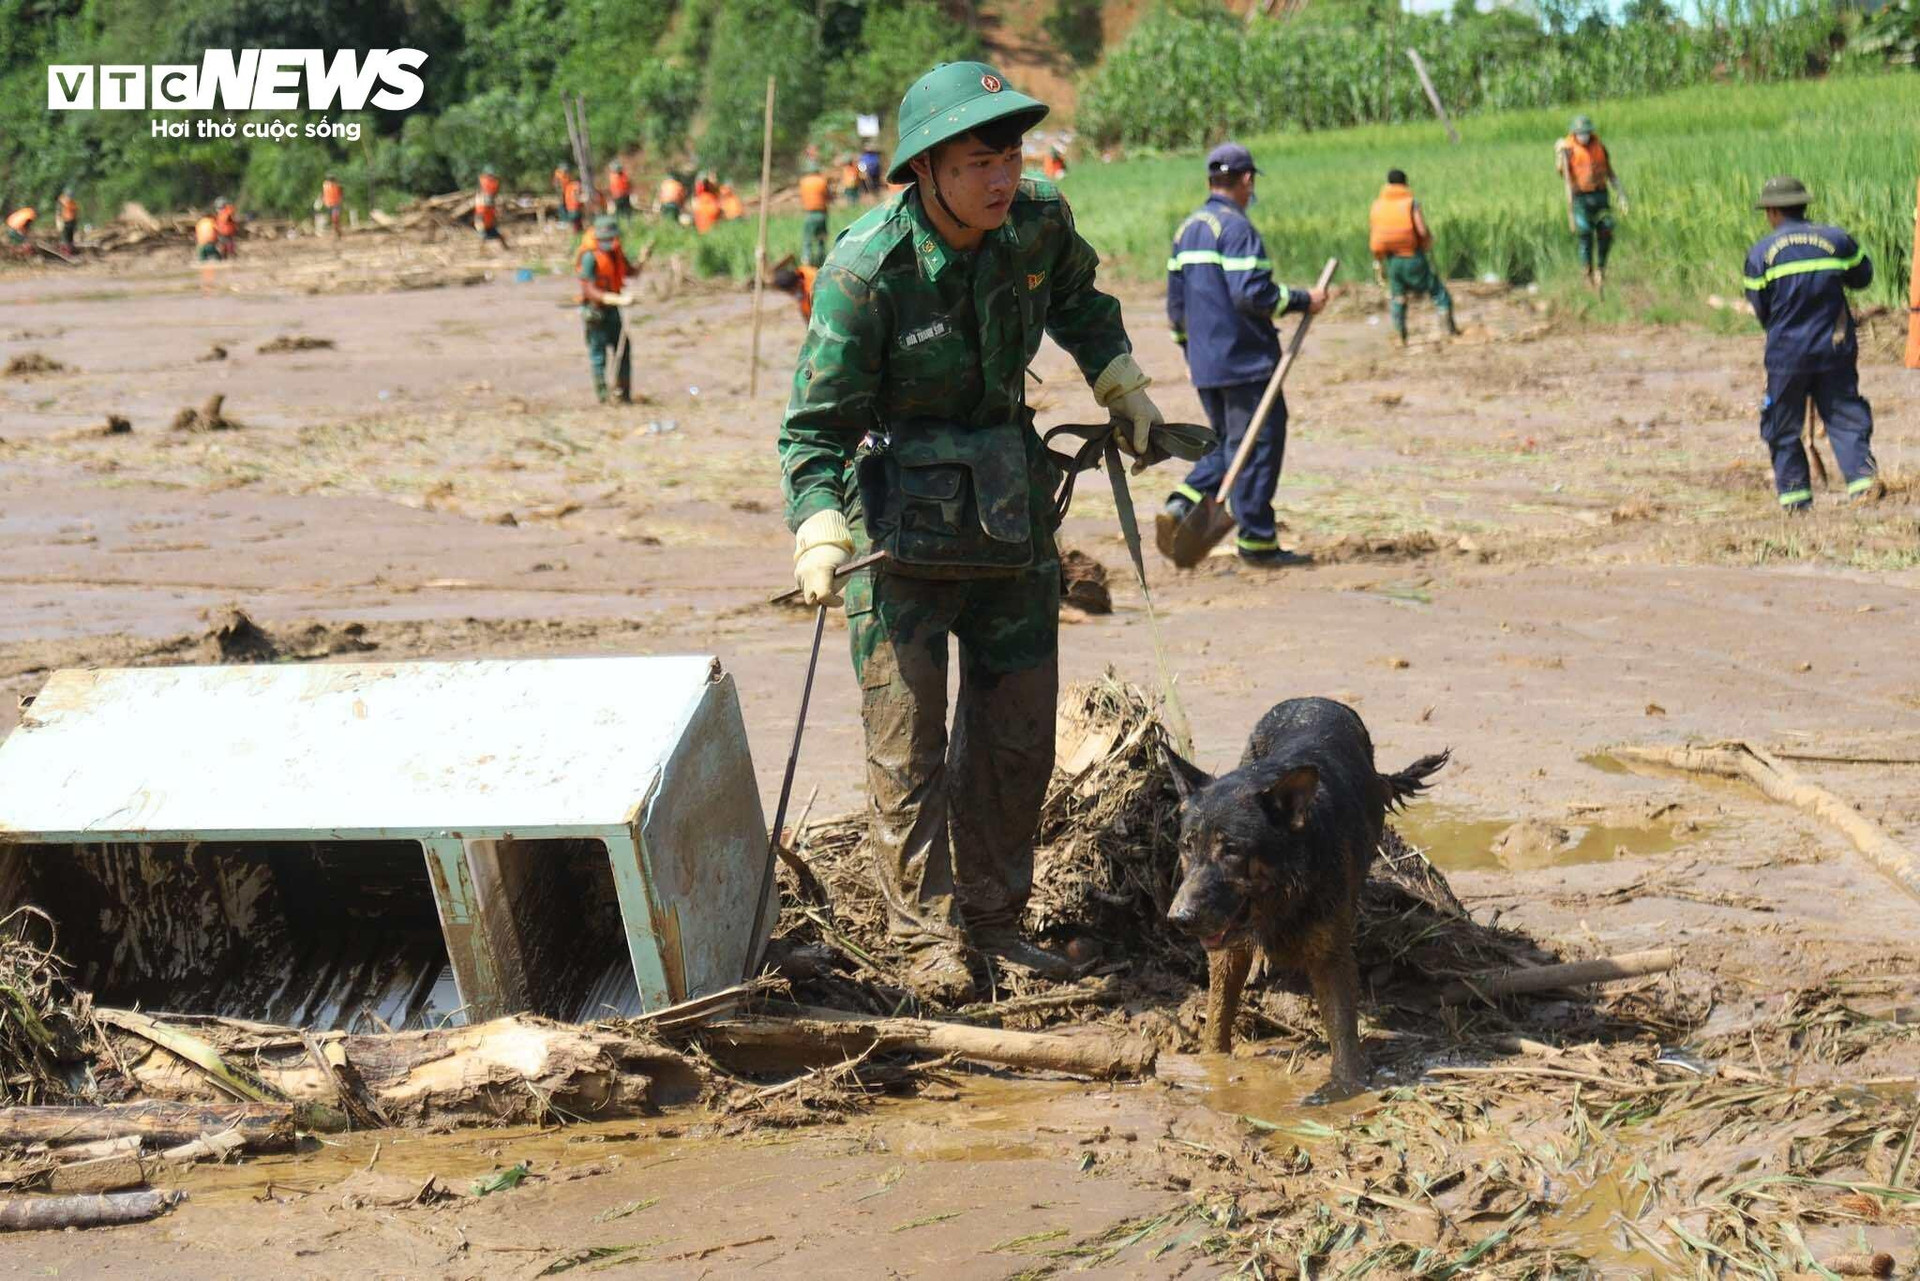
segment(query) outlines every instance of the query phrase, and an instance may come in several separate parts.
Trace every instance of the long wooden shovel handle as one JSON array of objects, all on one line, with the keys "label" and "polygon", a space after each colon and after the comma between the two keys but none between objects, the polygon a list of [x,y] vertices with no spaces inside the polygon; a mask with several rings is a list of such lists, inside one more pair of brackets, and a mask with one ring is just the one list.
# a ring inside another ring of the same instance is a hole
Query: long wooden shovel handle
[{"label": "long wooden shovel handle", "polygon": [[[1220,500],[1232,515],[1230,499],[1233,487],[1262,431],[1272,406],[1279,396],[1287,373],[1300,350],[1312,319],[1312,312],[1304,314],[1268,384],[1218,490]],[[1328,259],[1315,287],[1324,290],[1330,283],[1339,263],[1338,257]]]}]

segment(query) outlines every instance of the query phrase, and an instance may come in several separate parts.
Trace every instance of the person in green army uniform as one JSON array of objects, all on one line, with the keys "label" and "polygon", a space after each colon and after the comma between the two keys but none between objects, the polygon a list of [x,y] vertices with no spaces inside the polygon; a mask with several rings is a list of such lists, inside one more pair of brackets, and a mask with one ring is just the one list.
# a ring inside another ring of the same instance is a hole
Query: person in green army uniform
[{"label": "person in green army uniform", "polygon": [[[816,281],[812,314],[779,438],[787,524],[796,531],[795,579],[809,605],[833,601],[836,571],[857,554],[885,551],[884,563],[852,572],[844,588],[853,662],[862,693],[875,872],[895,937],[914,953],[908,980],[923,995],[952,1001],[970,992],[976,954],[1054,977],[1073,972],[1065,956],[1023,938],[1019,927],[1031,889],[1034,831],[1054,760],[1059,582],[1053,495],[1062,474],[1035,432],[1024,398],[1024,374],[1045,333],[1070,353],[1113,421],[1115,443],[1137,458],[1154,447],[1148,433],[1162,420],[1132,353],[1117,300],[1095,288],[1097,257],[1053,185],[1021,178],[1021,136],[1049,112],[981,62],[938,65],[909,88],[899,109],[899,142],[888,177],[906,190],[858,219],[836,242]],[[950,739],[946,703],[949,636],[959,641],[961,675]]]},{"label": "person in green army uniform", "polygon": [[619,356],[614,383],[620,403],[631,403],[631,343],[620,344],[624,323],[621,309],[634,301],[626,290],[627,276],[640,270],[640,265],[628,259],[621,244],[619,222],[611,214],[596,217],[591,232],[580,241],[576,256],[580,306],[595,395],[603,403],[608,400],[607,367],[609,351],[618,350]]}]

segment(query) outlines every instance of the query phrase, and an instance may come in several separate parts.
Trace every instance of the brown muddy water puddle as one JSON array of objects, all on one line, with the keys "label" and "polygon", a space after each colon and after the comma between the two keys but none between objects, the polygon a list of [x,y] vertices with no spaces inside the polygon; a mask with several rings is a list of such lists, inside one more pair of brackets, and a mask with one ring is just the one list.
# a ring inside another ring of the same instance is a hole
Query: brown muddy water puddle
[{"label": "brown muddy water puddle", "polygon": [[1436,804],[1416,804],[1392,821],[1404,840],[1424,851],[1433,864],[1443,871],[1513,870],[1567,866],[1608,861],[1618,858],[1666,855],[1703,836],[1704,826],[1653,819],[1642,823],[1614,824],[1602,821],[1554,820],[1551,826],[1564,830],[1567,839],[1501,849],[1500,838],[1518,823],[1514,818],[1483,819]]},{"label": "brown muddy water puddle", "polygon": [[[1155,1080],[1116,1086],[984,1076],[963,1079],[954,1098],[886,1100],[841,1124],[721,1135],[694,1113],[543,1129],[520,1127],[433,1134],[394,1131],[304,1140],[301,1152],[257,1158],[238,1165],[197,1167],[168,1182],[191,1195],[170,1222],[190,1238],[199,1214],[229,1216],[253,1204],[307,1205],[327,1214],[353,1191],[402,1196],[434,1179],[458,1195],[520,1162],[530,1170],[529,1187],[558,1187],[602,1171],[619,1173],[591,1186],[606,1205],[575,1226],[581,1233],[628,1232],[685,1232],[685,1216],[669,1221],[685,1187],[718,1177],[735,1190],[832,1166],[830,1188],[857,1210],[900,1220],[883,1236],[955,1216],[947,1202],[954,1188],[998,1187],[1003,1169],[1027,1200],[1039,1189],[1085,1200],[1092,1218],[1073,1223],[1073,1237],[1102,1225],[1111,1181],[1084,1175],[1099,1152],[1100,1168],[1133,1184],[1131,1157],[1151,1158],[1157,1147],[1239,1133],[1280,1155],[1298,1147],[1328,1158],[1342,1141],[1337,1132],[1388,1106],[1379,1090],[1325,1106],[1307,1102],[1324,1077],[1324,1063],[1257,1051],[1252,1057],[1165,1055]],[[1531,1221],[1526,1231],[1530,1246],[1584,1256],[1598,1275],[1643,1275],[1659,1262],[1624,1237],[1618,1219],[1633,1218],[1644,1191],[1630,1181],[1627,1153],[1602,1158],[1548,1191],[1556,1204]],[[1151,1243],[1157,1252],[1179,1248],[1171,1235]],[[1344,1195],[1334,1179],[1324,1193],[1330,1203]],[[458,1209],[471,1227],[466,1211],[486,1203],[466,1198]],[[934,1165],[950,1174],[915,1175]]]}]

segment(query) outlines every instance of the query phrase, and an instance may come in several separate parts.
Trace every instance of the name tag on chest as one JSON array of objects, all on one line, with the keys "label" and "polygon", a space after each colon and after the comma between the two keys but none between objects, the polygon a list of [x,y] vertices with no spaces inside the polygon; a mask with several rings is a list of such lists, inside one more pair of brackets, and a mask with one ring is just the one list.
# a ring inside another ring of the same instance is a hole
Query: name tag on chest
[{"label": "name tag on chest", "polygon": [[941,319],[902,334],[897,341],[898,350],[910,351],[929,343],[950,335],[954,332],[948,322]]}]

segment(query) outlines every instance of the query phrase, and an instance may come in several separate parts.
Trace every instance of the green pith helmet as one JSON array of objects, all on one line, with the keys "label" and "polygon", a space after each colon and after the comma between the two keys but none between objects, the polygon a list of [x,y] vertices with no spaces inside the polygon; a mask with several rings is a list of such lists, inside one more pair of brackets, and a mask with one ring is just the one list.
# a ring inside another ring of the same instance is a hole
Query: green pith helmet
[{"label": "green pith helmet", "polygon": [[1571,124],[1569,132],[1575,137],[1590,136],[1595,132],[1594,124],[1590,117],[1583,114],[1575,117]]},{"label": "green pith helmet", "polygon": [[1031,128],[1049,113],[1048,106],[1011,88],[997,70],[986,63],[969,61],[942,64],[925,74],[905,92],[898,114],[899,141],[886,177],[893,183],[912,182],[911,161],[939,144],[996,121],[1018,119],[1023,128]]},{"label": "green pith helmet", "polygon": [[1755,205],[1756,210],[1801,208],[1811,203],[1811,194],[1800,179],[1790,176],[1777,176],[1766,179]]},{"label": "green pith helmet", "polygon": [[597,241],[604,243],[616,240],[620,237],[620,229],[618,221],[613,215],[600,215],[595,218],[593,225],[594,234]]},{"label": "green pith helmet", "polygon": [[624,172],[624,165],[622,161],[615,160],[610,163],[609,168],[610,172]]},{"label": "green pith helmet", "polygon": [[480,171],[480,175],[484,177],[498,177],[493,167],[484,165]]}]

